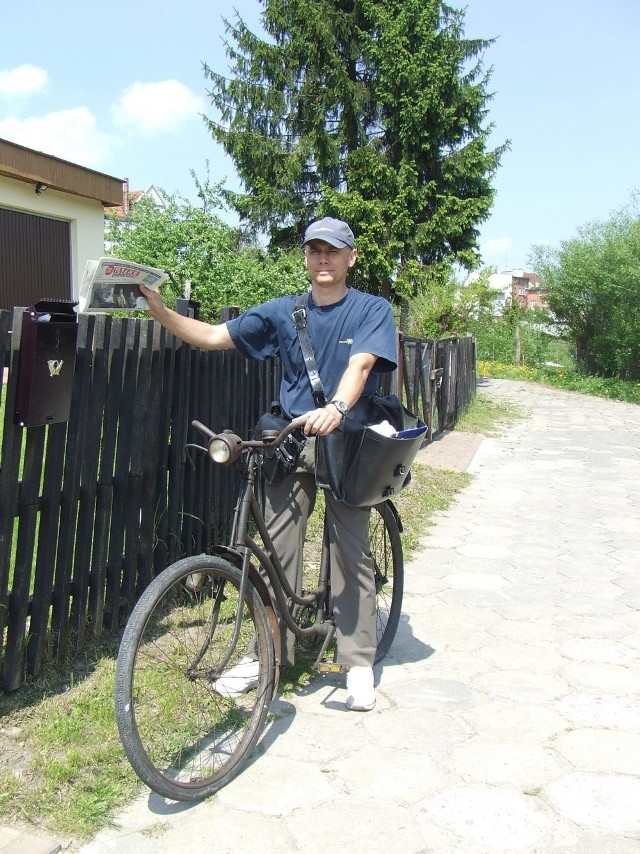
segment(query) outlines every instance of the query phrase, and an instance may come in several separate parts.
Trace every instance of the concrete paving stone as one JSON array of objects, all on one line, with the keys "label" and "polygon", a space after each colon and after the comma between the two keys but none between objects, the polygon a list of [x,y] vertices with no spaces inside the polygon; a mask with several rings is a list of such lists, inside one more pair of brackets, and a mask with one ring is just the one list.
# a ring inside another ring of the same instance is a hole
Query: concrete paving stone
[{"label": "concrete paving stone", "polygon": [[437,647],[435,658],[432,664],[431,673],[441,679],[458,681],[463,680],[472,680],[476,677],[489,671],[493,666],[487,659],[485,655],[477,652],[461,651],[451,647]]},{"label": "concrete paving stone", "polygon": [[463,608],[456,606],[447,606],[437,601],[432,603],[429,612],[423,612],[428,618],[428,625],[432,630],[443,629],[451,631],[454,638],[459,630],[463,629],[469,632],[480,632],[495,622],[497,616],[485,608],[477,608],[467,605]]},{"label": "concrete paving stone", "polygon": [[583,772],[571,772],[550,783],[541,795],[558,813],[584,828],[600,828],[607,831],[625,834],[636,834],[640,841],[640,780],[636,777],[617,775],[601,775]]},{"label": "concrete paving stone", "polygon": [[554,843],[549,847],[545,847],[544,854],[638,854],[639,846],[638,839],[616,837],[599,833],[577,832],[571,841]]},{"label": "concrete paving stone", "polygon": [[622,697],[613,694],[592,692],[570,693],[555,702],[554,707],[572,724],[577,727],[599,727],[626,730],[636,733],[640,732],[640,704],[638,696],[636,683],[634,694]]},{"label": "concrete paving stone", "polygon": [[515,585],[508,591],[510,598],[514,603],[523,602],[527,602],[531,605],[539,608],[545,606],[548,610],[555,611],[558,603],[559,591],[562,587],[562,581],[556,576],[552,576],[540,583],[534,584],[522,584]]},{"label": "concrete paving stone", "polygon": [[62,843],[45,834],[41,834],[22,828],[3,826],[0,829],[0,854],[57,854],[62,848]]},{"label": "concrete paving stone", "polygon": [[640,593],[635,592],[631,593],[624,594],[620,597],[620,601],[626,606],[631,609],[636,610],[640,610]]},{"label": "concrete paving stone", "polygon": [[631,634],[624,637],[623,641],[625,645],[632,649],[636,651],[636,653],[640,652],[640,636]]},{"label": "concrete paving stone", "polygon": [[579,615],[583,617],[594,616],[614,616],[619,615],[624,616],[629,610],[630,606],[624,601],[624,594],[622,594],[616,599],[608,599],[598,598],[591,595],[576,594],[564,598],[558,603],[560,608],[572,614]]},{"label": "concrete paving stone", "polygon": [[595,638],[624,638],[634,632],[634,627],[628,624],[629,618],[634,615],[625,612],[622,619],[617,619],[617,615],[609,616],[597,614],[589,615],[559,615],[554,621],[556,626],[568,635],[572,635],[576,637]]},{"label": "concrete paving stone", "polygon": [[424,677],[420,679],[409,679],[394,687],[394,701],[400,706],[408,709],[431,710],[439,711],[474,706],[478,700],[476,691],[462,681]]},{"label": "concrete paving stone", "polygon": [[[439,653],[447,649],[452,649],[458,652],[465,652],[470,655],[495,642],[485,630],[471,629],[463,626],[452,635],[450,626],[443,628],[427,624],[427,629],[431,646]],[[437,667],[439,660],[437,656],[431,663]]]},{"label": "concrete paving stone", "polygon": [[595,728],[581,728],[560,734],[553,742],[553,749],[559,753],[577,770],[588,770],[597,772],[635,775],[640,767],[640,734],[626,731]]},{"label": "concrete paving stone", "polygon": [[549,614],[549,605],[548,601],[544,601],[528,602],[525,600],[518,602],[512,601],[496,605],[494,609],[495,613],[504,620],[511,620],[519,622],[527,618],[536,621],[548,618]]},{"label": "concrete paving stone", "polygon": [[402,664],[410,666],[420,664],[429,658],[434,654],[434,648],[428,641],[428,632],[425,631],[425,640],[420,639],[420,637],[413,635],[402,635],[395,638],[385,664],[385,673],[393,663],[398,663],[399,658]]},{"label": "concrete paving stone", "polygon": [[297,809],[333,800],[336,794],[329,777],[320,766],[271,755],[267,752],[247,768],[229,784],[217,793],[216,798],[223,807],[249,811],[264,815],[279,816],[288,816]]},{"label": "concrete paving stone", "polygon": [[559,628],[550,619],[533,622],[529,620],[498,620],[486,629],[487,634],[501,641],[531,644],[553,645],[567,637],[567,632]]},{"label": "concrete paving stone", "polygon": [[617,665],[632,664],[637,661],[637,654],[619,641],[596,638],[579,638],[562,641],[559,648],[562,655],[575,660]]},{"label": "concrete paving stone", "polygon": [[471,589],[495,591],[499,591],[506,587],[509,587],[509,581],[499,576],[486,573],[457,572],[448,575],[442,580],[453,589]]},{"label": "concrete paving stone", "polygon": [[475,844],[478,851],[503,852],[525,852],[541,842],[551,831],[553,821],[535,798],[516,794],[508,790],[495,787],[463,786],[452,787],[433,797],[425,799],[420,805],[419,816],[428,818],[456,835],[462,842]]},{"label": "concrete paving stone", "polygon": [[287,828],[280,819],[262,815],[254,815],[248,811],[220,810],[213,799],[189,807],[187,812],[160,819],[141,830],[121,835],[111,829],[101,832],[81,850],[85,854],[155,854],[159,851],[199,854],[210,851],[216,854],[262,854],[266,851],[275,851],[293,854],[302,850],[294,842]]},{"label": "concrete paving stone", "polygon": [[544,744],[553,737],[567,730],[568,722],[560,713],[548,707],[500,698],[492,698],[480,702],[472,710],[462,710],[458,713],[457,720],[463,719],[475,734],[485,740],[489,739],[497,741],[513,740],[526,742],[535,732],[540,744]]},{"label": "concrete paving stone", "polygon": [[503,644],[497,644],[491,647],[485,647],[482,651],[482,657],[487,663],[492,671],[501,668],[509,670],[526,669],[534,674],[548,674],[559,673],[566,661],[558,650],[550,645],[530,644],[513,642],[507,645]]},{"label": "concrete paving stone", "polygon": [[640,665],[635,668],[635,674],[627,666],[612,664],[602,664],[591,662],[573,661],[568,663],[560,670],[559,675],[566,679],[575,690],[580,691],[589,690],[618,695],[636,694],[640,683]]},{"label": "concrete paving stone", "polygon": [[375,751],[369,750],[352,751],[348,756],[328,764],[327,771],[332,780],[348,798],[369,799],[380,802],[386,800],[404,805],[414,804],[431,794],[439,791],[451,782],[451,778],[440,770],[433,759],[427,754],[419,753],[412,744],[408,743],[403,749],[378,747]]},{"label": "concrete paving stone", "polygon": [[441,760],[441,765],[453,778],[460,777],[466,784],[481,783],[487,785],[508,785],[519,789],[525,793],[529,793],[545,785],[562,774],[566,765],[546,747],[526,741],[490,740],[475,738],[469,743],[455,749]]},{"label": "concrete paving stone", "polygon": [[628,574],[630,575],[621,574],[615,577],[612,583],[628,592],[635,593],[640,593],[640,579],[634,571],[634,575]]},{"label": "concrete paving stone", "polygon": [[[268,753],[269,757],[276,756],[289,758],[296,761],[309,762],[322,764],[333,761],[349,753],[354,742],[354,730],[359,723],[354,720],[340,726],[331,726],[327,714],[322,715],[309,713],[306,709],[297,711],[290,721],[281,719],[269,724],[259,746],[262,753]],[[327,731],[331,727],[331,737],[327,738]],[[358,740],[362,740],[362,734],[358,733]]]},{"label": "concrete paving stone", "polygon": [[391,748],[403,751],[409,746],[417,754],[435,759],[455,745],[468,741],[473,734],[470,726],[462,719],[455,718],[447,711],[441,712],[426,708],[424,715],[417,716],[415,710],[399,707],[392,712],[377,716],[365,715],[364,727],[374,742],[384,748]]},{"label": "concrete paving stone", "polygon": [[513,699],[527,703],[544,705],[555,699],[566,696],[569,689],[567,682],[561,677],[520,670],[505,670],[481,675],[475,681],[477,688],[484,692],[486,696]]},{"label": "concrete paving stone", "polygon": [[512,557],[510,550],[502,546],[480,543],[474,543],[470,543],[459,547],[455,550],[464,557],[471,558],[477,560],[500,560]]},{"label": "concrete paving stone", "polygon": [[425,841],[414,815],[414,808],[393,803],[383,799],[369,799],[341,798],[334,803],[315,806],[297,811],[286,823],[300,851],[308,852],[313,847],[357,852],[365,851],[369,854],[415,854],[426,850]]},{"label": "concrete paving stone", "polygon": [[481,590],[445,590],[438,594],[437,598],[442,602],[449,605],[461,605],[478,607],[483,606],[489,608],[500,604],[509,601],[506,595],[494,592]]}]

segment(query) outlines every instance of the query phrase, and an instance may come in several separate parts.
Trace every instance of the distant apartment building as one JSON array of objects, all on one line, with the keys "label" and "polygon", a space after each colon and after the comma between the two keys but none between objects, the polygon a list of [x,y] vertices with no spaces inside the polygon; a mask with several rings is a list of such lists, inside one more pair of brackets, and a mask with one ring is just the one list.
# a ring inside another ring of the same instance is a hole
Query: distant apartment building
[{"label": "distant apartment building", "polygon": [[534,273],[519,269],[517,270],[509,270],[493,274],[489,278],[489,284],[496,292],[496,302],[497,308],[501,309],[510,304],[518,304],[527,309],[547,307],[547,292],[542,285],[538,276]]}]

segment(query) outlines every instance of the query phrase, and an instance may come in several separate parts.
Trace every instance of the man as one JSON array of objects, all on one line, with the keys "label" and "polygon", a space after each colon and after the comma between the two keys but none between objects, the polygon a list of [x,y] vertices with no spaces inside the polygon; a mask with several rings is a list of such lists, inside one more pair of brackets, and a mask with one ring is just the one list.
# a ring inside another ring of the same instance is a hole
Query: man
[{"label": "man", "polygon": [[[244,312],[240,317],[215,326],[176,314],[163,304],[158,293],[139,286],[148,301],[150,314],[173,334],[191,345],[210,350],[237,348],[244,356],[262,359],[278,354],[282,364],[283,377],[280,392],[280,405],[285,417],[306,416],[304,432],[309,437],[294,473],[277,483],[267,484],[265,516],[274,545],[292,586],[298,591],[301,585],[302,555],[308,517],[313,509],[316,491],[314,463],[315,435],[327,435],[337,428],[348,411],[363,394],[372,395],[378,387],[378,374],[396,368],[396,338],[391,308],[386,300],[353,290],[346,283],[348,271],[355,265],[357,256],[353,231],[344,221],[327,217],[308,226],[303,241],[306,267],[312,281],[307,310],[308,330],[328,403],[323,407],[316,406],[293,320],[294,296],[280,297]],[[376,644],[374,569],[368,542],[369,509],[346,507],[326,491],[326,509],[329,528],[332,591],[339,663],[347,667],[347,708],[366,712],[375,706],[373,669]],[[282,663],[293,663],[294,640],[288,631],[283,639]],[[250,685],[254,662],[247,658],[239,666]]]}]

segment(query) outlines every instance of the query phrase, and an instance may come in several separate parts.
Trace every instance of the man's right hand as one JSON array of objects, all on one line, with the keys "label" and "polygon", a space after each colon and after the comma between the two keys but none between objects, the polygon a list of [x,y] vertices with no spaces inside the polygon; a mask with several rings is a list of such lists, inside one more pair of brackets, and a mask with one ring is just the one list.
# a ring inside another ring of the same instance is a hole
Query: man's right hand
[{"label": "man's right hand", "polygon": [[141,284],[139,287],[140,292],[146,299],[148,303],[150,313],[155,319],[166,307],[159,292],[160,291],[148,289],[145,285]]}]

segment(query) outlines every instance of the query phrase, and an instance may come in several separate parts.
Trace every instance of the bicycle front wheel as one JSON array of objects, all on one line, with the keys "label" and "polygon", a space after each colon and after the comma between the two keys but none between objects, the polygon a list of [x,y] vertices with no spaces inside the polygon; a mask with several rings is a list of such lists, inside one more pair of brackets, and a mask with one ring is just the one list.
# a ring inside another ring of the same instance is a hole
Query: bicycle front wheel
[{"label": "bicycle front wheel", "polygon": [[[235,566],[222,558],[201,556],[183,559],[167,569],[150,584],[132,612],[122,639],[116,667],[115,692],[116,717],[122,745],[135,772],[153,791],[172,800],[195,801],[215,793],[237,774],[260,736],[274,689],[274,647],[265,608],[254,586],[248,582],[239,623],[240,635],[222,675],[219,666],[229,650],[237,622],[241,573]],[[240,672],[249,659],[253,678],[234,686],[232,673]]]},{"label": "bicycle front wheel", "polygon": [[403,555],[398,520],[389,502],[383,502],[372,507],[369,525],[369,541],[375,567],[376,595],[376,621],[377,643],[375,663],[379,662],[388,652],[398,627],[401,611],[404,583],[404,570]]}]

